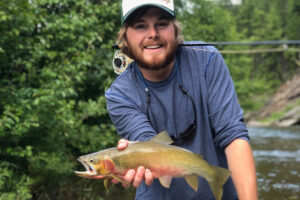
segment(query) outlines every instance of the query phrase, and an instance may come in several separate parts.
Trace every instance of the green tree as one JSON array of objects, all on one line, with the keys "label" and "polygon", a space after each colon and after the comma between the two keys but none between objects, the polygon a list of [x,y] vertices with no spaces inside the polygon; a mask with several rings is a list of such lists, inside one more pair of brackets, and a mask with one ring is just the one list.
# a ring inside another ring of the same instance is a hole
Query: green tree
[{"label": "green tree", "polygon": [[236,33],[235,30],[235,22],[229,11],[225,10],[221,7],[216,5],[211,2],[204,0],[190,0],[185,2],[183,7],[177,15],[183,26],[183,31],[185,40],[189,41],[193,40],[195,41],[199,40],[207,42],[218,41],[228,41],[235,40]]},{"label": "green tree", "polygon": [[[111,47],[120,24],[119,1],[73,0],[1,0],[0,5],[0,145],[0,170],[0,199],[80,199],[87,199],[94,195],[96,199],[101,197],[103,188],[99,183],[87,181],[77,177],[72,173],[79,165],[76,161],[77,156],[99,150],[116,144],[117,138],[113,127],[107,114],[104,93],[115,77],[111,67],[112,52]],[[94,194],[83,192],[90,187],[96,187]]]},{"label": "green tree", "polygon": [[[225,55],[226,60],[233,72],[232,74],[236,84],[238,96],[239,96],[243,107],[247,110],[259,109],[263,104],[257,97],[262,96],[265,100],[265,94],[271,94],[279,85],[290,77],[297,69],[295,62],[297,59],[297,54],[293,52],[277,52],[275,53],[268,53],[237,55]],[[275,40],[288,40],[299,39],[299,31],[294,31],[299,29],[299,20],[295,20],[299,13],[298,8],[300,4],[295,1],[286,1],[276,0],[271,2],[264,0],[243,0],[241,5],[229,10],[235,18],[236,24],[237,24],[236,29],[239,34],[238,36],[239,40],[246,41]],[[267,45],[254,47],[249,46],[239,47],[235,47],[242,49],[259,49],[280,48],[275,45],[273,46]],[[242,72],[238,68],[245,72],[243,78],[239,75]]]},{"label": "green tree", "polygon": [[[236,20],[238,25],[238,31],[242,33],[242,37],[241,39],[250,41],[261,40],[286,40],[299,39],[299,32],[295,32],[293,31],[299,29],[299,20],[295,20],[295,16],[299,16],[299,11],[297,14],[297,5],[296,1],[288,1],[276,0],[271,3],[268,1],[244,0],[243,3],[237,11],[236,16],[237,16]],[[255,56],[253,63],[256,67],[255,71],[262,76],[268,76],[268,80],[279,80],[277,81],[273,81],[275,86],[287,79],[290,75],[294,73],[296,69],[295,60],[297,55],[294,53],[286,53],[260,54]],[[277,48],[277,46],[261,46],[261,48]]]}]

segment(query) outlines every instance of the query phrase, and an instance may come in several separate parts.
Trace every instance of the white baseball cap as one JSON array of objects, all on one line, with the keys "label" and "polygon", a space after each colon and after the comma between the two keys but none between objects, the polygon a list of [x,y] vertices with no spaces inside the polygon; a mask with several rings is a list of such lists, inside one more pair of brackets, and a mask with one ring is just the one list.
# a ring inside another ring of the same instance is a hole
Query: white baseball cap
[{"label": "white baseball cap", "polygon": [[173,0],[122,0],[122,23],[123,24],[133,12],[142,7],[147,6],[155,6],[160,8],[168,12],[171,16],[175,17],[174,6]]}]

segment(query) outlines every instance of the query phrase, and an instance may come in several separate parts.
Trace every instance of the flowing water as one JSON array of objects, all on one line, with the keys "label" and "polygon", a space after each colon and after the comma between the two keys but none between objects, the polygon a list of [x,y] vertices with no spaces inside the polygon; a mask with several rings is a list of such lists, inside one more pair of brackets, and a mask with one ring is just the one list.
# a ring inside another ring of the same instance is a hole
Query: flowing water
[{"label": "flowing water", "polygon": [[289,200],[300,199],[300,127],[296,127],[287,129],[276,128],[248,127],[252,146],[256,164],[259,195],[259,200]]},{"label": "flowing water", "polygon": [[[256,164],[259,198],[261,200],[300,200],[300,127],[286,128],[278,128],[248,127],[251,145],[252,146]],[[116,196],[114,195],[107,199],[120,200],[125,200],[134,199],[134,194],[135,192],[132,188],[131,190],[123,191],[122,195]],[[121,188],[117,189],[120,191]]]}]

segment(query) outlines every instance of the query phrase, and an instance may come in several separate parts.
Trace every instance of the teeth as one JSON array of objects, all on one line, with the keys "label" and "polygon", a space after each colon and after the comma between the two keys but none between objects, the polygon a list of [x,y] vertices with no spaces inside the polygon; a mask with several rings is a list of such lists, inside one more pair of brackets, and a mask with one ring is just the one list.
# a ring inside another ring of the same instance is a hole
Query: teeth
[{"label": "teeth", "polygon": [[147,49],[152,49],[159,48],[161,46],[159,45],[153,45],[151,46],[146,46]]}]

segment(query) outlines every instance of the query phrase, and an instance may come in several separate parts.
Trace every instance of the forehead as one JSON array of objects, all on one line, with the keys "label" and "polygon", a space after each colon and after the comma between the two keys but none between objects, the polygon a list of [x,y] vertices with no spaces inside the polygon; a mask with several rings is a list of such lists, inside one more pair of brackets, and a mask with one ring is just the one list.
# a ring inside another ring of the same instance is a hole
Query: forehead
[{"label": "forehead", "polygon": [[134,12],[130,17],[127,22],[130,25],[135,23],[141,21],[146,18],[162,19],[166,19],[171,20],[173,17],[167,12],[157,7],[149,6],[147,7],[143,7]]}]

